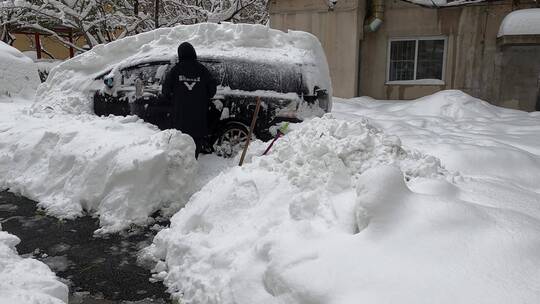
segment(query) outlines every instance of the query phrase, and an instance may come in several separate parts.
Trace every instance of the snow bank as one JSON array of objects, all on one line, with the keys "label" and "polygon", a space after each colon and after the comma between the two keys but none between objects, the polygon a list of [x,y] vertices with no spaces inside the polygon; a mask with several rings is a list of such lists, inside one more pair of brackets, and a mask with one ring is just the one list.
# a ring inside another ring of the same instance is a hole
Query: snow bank
[{"label": "snow bank", "polygon": [[1,230],[0,225],[0,304],[61,304],[68,303],[68,288],[65,284],[61,283],[52,271],[43,263],[33,259],[27,258],[23,259],[17,253],[15,247],[20,241],[17,237]]},{"label": "snow bank", "polygon": [[[355,217],[361,215],[355,190],[362,173],[381,164],[394,165],[401,169],[406,178],[429,177],[440,179],[455,177],[441,167],[437,159],[412,151],[403,151],[398,138],[385,135],[364,121],[344,122],[326,116],[321,119],[317,118],[298,126],[282,140],[277,142],[270,157],[254,157],[252,163],[242,168],[236,168],[214,179],[192,198],[186,207],[172,218],[171,228],[160,232],[145,254],[160,261],[156,267],[157,277],[163,279],[174,296],[181,297],[183,303],[305,303],[318,298],[322,304],[331,296],[328,292],[333,286],[323,286],[326,279],[326,269],[318,274],[316,269],[311,269],[309,275],[312,285],[300,275],[313,260],[317,260],[326,244],[337,241],[341,238],[355,238],[355,234],[366,225],[367,220],[363,218],[359,222]],[[255,154],[259,154],[266,146],[258,144]],[[349,277],[345,273],[340,280],[346,281]]]},{"label": "snow bank", "polygon": [[0,98],[7,96],[28,98],[32,98],[35,94],[35,92],[40,83],[37,67],[32,60],[24,55],[16,49],[0,41]]},{"label": "snow bank", "polygon": [[178,210],[186,200],[191,190],[191,175],[197,170],[194,155],[194,144],[191,137],[174,130],[159,131],[156,127],[142,122],[135,117],[119,117],[99,118],[93,115],[68,115],[47,113],[29,114],[19,112],[20,107],[4,105],[0,118],[0,188],[15,192],[37,201],[49,214],[63,218],[72,218],[87,212],[98,214],[104,232],[120,230],[131,224],[144,224],[148,222],[149,215],[158,210]]},{"label": "snow bank", "polygon": [[378,101],[368,98],[357,98],[337,104],[337,116],[344,119],[358,119],[369,116],[373,124],[389,133],[397,135],[407,147],[423,151],[440,159],[446,168],[474,177],[486,178],[506,184],[511,183],[533,191],[540,191],[540,169],[536,170],[532,168],[540,168],[540,142],[537,137],[540,132],[540,116],[536,113],[530,113],[498,107],[470,96],[460,91],[443,91],[414,101],[398,102]]},{"label": "snow bank", "polygon": [[[446,91],[412,102],[385,102],[364,98],[338,102],[335,109],[338,120],[327,116],[294,126],[292,132],[278,141],[268,157],[253,156],[250,163],[241,168],[234,168],[210,181],[171,221],[171,227],[160,232],[142,256],[157,261],[154,272],[183,303],[356,303],[363,301],[371,303],[536,303],[540,298],[540,189],[531,183],[539,170],[540,143],[537,139],[540,126],[538,115],[497,108],[457,91]],[[494,157],[503,147],[516,153],[511,159],[504,153],[490,164],[482,163],[481,157]],[[468,162],[447,160],[461,153],[477,153],[478,157]],[[267,144],[255,143],[250,155],[259,155]],[[456,173],[443,168],[448,165],[451,170],[471,168],[474,174]],[[386,132],[399,134],[402,139],[384,134],[372,125],[383,127]],[[415,150],[440,156],[442,160]],[[508,176],[493,174],[505,170]]]},{"label": "snow bank", "polygon": [[504,19],[499,29],[498,36],[499,37],[510,35],[540,35],[540,8],[531,8],[529,9],[525,9],[514,11],[507,15]]},{"label": "snow bank", "polygon": [[175,60],[178,45],[185,41],[192,43],[200,56],[210,58],[223,57],[266,62],[271,64],[288,63],[302,64],[314,78],[309,81],[324,88],[331,88],[328,68],[325,55],[320,43],[315,36],[304,32],[292,31],[286,33],[260,25],[203,23],[194,25],[181,25],[170,28],[162,28],[121,39],[105,45],[98,45],[91,50],[61,64],[50,72],[48,80],[38,89],[36,109],[40,109],[49,107],[69,113],[92,113],[92,103],[89,97],[92,91],[101,88],[103,84],[92,79],[103,73],[130,65],[151,60]]}]

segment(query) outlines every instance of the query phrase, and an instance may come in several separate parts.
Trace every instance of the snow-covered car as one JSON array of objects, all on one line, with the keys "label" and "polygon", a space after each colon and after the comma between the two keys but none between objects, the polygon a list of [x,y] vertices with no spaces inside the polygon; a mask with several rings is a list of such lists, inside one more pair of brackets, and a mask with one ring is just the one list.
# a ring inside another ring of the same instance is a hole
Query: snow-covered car
[{"label": "snow-covered car", "polygon": [[[218,58],[204,58],[199,59],[209,70],[218,83],[218,91],[214,98],[213,106],[210,110],[211,142],[219,141],[242,140],[247,137],[248,127],[253,115],[257,97],[261,97],[262,105],[254,132],[257,137],[265,140],[271,137],[269,128],[284,121],[297,122],[308,116],[319,116],[330,110],[331,98],[328,93],[330,88],[317,86],[311,87],[304,81],[308,76],[304,75],[300,64],[288,63],[275,64],[245,59],[231,58],[224,56]],[[156,60],[125,67],[117,73],[106,73],[97,77],[104,82],[102,89],[94,93],[94,112],[99,115],[128,115],[133,111],[130,107],[130,103],[136,107],[135,114],[162,129],[171,128],[171,121],[167,104],[161,95],[161,85],[169,69],[173,66],[170,61],[162,61]],[[142,92],[136,93],[137,82],[142,83]]]},{"label": "snow-covered car", "polygon": [[34,109],[60,112],[126,115],[135,111],[144,119],[164,129],[171,125],[167,117],[168,109],[160,105],[161,82],[169,69],[177,60],[177,46],[183,42],[190,42],[195,48],[201,62],[206,65],[219,83],[218,93],[215,97],[218,111],[213,111],[212,140],[241,139],[246,137],[246,131],[253,114],[257,97],[262,97],[262,106],[254,135],[261,139],[268,139],[271,135],[268,128],[281,121],[299,121],[314,116],[319,116],[331,110],[332,87],[326,57],[320,42],[314,35],[299,31],[282,32],[262,25],[201,23],[193,25],[181,25],[169,28],[162,28],[117,40],[107,44],[99,45],[82,54],[64,62],[52,70],[47,80],[39,87]]}]

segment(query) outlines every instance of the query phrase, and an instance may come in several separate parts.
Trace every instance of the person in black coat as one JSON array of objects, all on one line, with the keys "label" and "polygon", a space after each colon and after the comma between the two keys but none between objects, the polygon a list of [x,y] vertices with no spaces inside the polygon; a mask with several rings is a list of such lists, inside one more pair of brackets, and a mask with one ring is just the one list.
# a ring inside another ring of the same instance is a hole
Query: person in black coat
[{"label": "person in black coat", "polygon": [[192,137],[196,144],[196,157],[201,151],[201,146],[204,137],[208,135],[208,117],[207,117],[211,99],[216,93],[217,84],[207,68],[198,61],[195,49],[190,43],[184,42],[178,48],[178,62],[168,73],[165,78],[162,88],[162,94],[171,104],[171,109],[172,127]]}]

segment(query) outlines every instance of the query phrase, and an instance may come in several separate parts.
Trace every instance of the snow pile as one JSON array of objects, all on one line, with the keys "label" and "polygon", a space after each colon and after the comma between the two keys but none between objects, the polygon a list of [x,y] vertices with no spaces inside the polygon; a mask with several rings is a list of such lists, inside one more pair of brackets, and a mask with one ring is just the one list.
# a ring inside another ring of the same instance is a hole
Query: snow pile
[{"label": "snow pile", "polygon": [[104,232],[120,230],[131,224],[146,224],[151,213],[161,210],[177,211],[187,199],[191,189],[191,177],[196,170],[196,162],[194,156],[194,144],[191,138],[175,130],[162,131],[133,117],[117,117],[99,118],[93,115],[71,115],[39,113],[31,115],[19,112],[19,107],[13,106],[10,111],[6,104],[3,108],[0,121],[0,188],[15,192],[37,201],[49,214],[63,218],[72,218],[87,212],[98,214]]},{"label": "snow pile", "polygon": [[65,284],[61,283],[52,271],[43,263],[33,259],[28,258],[24,259],[18,256],[15,246],[21,241],[17,237],[2,231],[0,225],[0,304],[61,304],[68,303],[68,288]]},{"label": "snow pile", "polygon": [[[456,177],[442,168],[437,159],[415,152],[408,152],[402,149],[398,138],[386,135],[369,125],[367,121],[347,122],[327,116],[303,123],[277,143],[268,157],[256,157],[244,168],[236,168],[214,179],[192,198],[186,207],[173,217],[170,229],[164,230],[157,235],[152,246],[147,249],[146,256],[159,260],[155,269],[158,278],[163,279],[171,292],[184,303],[306,303],[316,299],[322,303],[330,303],[330,297],[334,296],[334,303],[345,303],[337,298],[340,293],[329,292],[358,274],[341,273],[341,278],[333,277],[334,282],[328,282],[328,268],[336,264],[323,256],[334,248],[340,253],[363,251],[362,247],[370,245],[359,243],[356,248],[345,247],[349,243],[359,239],[358,231],[365,228],[369,220],[363,206],[369,202],[360,199],[356,193],[359,186],[381,188],[388,184],[383,180],[373,183],[362,178],[365,172],[382,165],[394,165],[402,182],[401,171],[407,180],[425,176],[442,181]],[[373,261],[359,260],[362,265]],[[254,148],[262,151],[263,144]]]},{"label": "snow pile", "polygon": [[499,29],[498,36],[499,37],[511,35],[540,35],[540,8],[531,8],[529,9],[525,9],[514,11],[507,15],[504,19]]},{"label": "snow pile", "polygon": [[176,60],[177,46],[186,40],[194,45],[200,57],[213,58],[223,57],[257,61],[273,64],[286,63],[301,64],[315,79],[306,79],[312,88],[316,85],[322,88],[331,88],[329,73],[325,55],[321,45],[315,36],[305,32],[291,31],[287,33],[269,28],[262,25],[201,23],[194,25],[181,25],[170,28],[162,28],[121,39],[105,45],[98,45],[91,50],[61,64],[51,71],[48,79],[39,89],[37,95],[37,110],[48,107],[70,113],[92,113],[91,91],[104,87],[102,83],[93,80],[99,75],[131,65],[154,60]]},{"label": "snow pile", "polygon": [[485,178],[505,184],[513,184],[535,191],[540,191],[540,171],[532,168],[540,168],[540,142],[537,137],[540,132],[540,113],[530,113],[497,107],[458,91],[444,91],[413,101],[399,102],[375,101],[369,98],[359,98],[340,103],[336,107],[336,116],[345,119],[358,119],[369,116],[373,124],[391,134],[398,135],[406,147],[423,151],[440,159],[446,168],[474,177]]},{"label": "snow pile", "polygon": [[31,59],[22,54],[20,51],[0,41],[0,98],[7,96],[15,97],[32,98],[35,94],[36,89],[39,85],[40,81],[37,68]]},{"label": "snow pile", "polygon": [[[154,272],[183,303],[357,303],[361,301],[373,303],[536,303],[540,298],[540,188],[531,183],[540,171],[539,115],[497,108],[457,91],[446,91],[412,102],[381,102],[366,98],[337,102],[335,115],[350,122],[327,116],[297,125],[292,132],[277,142],[268,157],[253,156],[250,163],[241,168],[234,168],[210,181],[171,221],[171,227],[160,232],[142,256],[157,261]],[[471,160],[447,161],[460,153],[479,156]],[[256,143],[250,155],[260,155],[266,144]],[[401,139],[381,133],[373,124],[400,135]],[[442,167],[448,165],[449,170],[468,169],[475,174],[452,173]],[[413,150],[435,153],[442,160]],[[482,155],[492,161],[489,166],[481,159]],[[504,170],[508,176],[493,174]]]}]

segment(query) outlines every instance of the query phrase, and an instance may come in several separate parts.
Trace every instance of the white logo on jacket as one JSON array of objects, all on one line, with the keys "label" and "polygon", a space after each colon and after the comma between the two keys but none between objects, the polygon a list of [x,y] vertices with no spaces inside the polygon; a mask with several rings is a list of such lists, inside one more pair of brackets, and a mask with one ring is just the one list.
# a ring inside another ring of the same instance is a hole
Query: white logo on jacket
[{"label": "white logo on jacket", "polygon": [[199,81],[200,83],[200,77],[193,78],[189,78],[183,75],[179,75],[179,81],[184,83],[184,84],[190,92],[191,91],[192,91],[195,86]]}]

